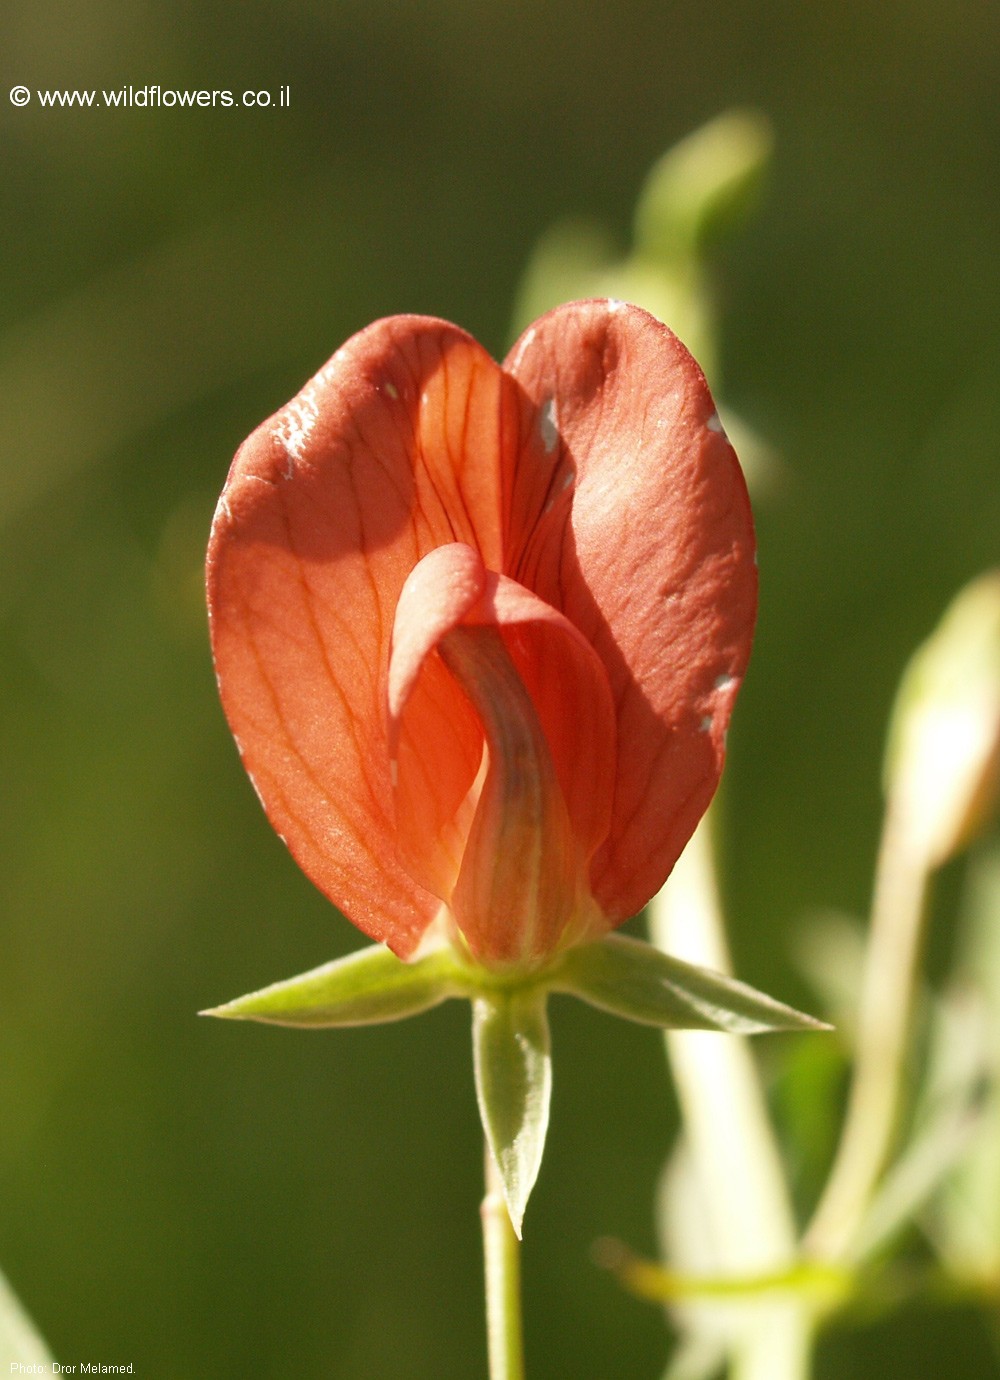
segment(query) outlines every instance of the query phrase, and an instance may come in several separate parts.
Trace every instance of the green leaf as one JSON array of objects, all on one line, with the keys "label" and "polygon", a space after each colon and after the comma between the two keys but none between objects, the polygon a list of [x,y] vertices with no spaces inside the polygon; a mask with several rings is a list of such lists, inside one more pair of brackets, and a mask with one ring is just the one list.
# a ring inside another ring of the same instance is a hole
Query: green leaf
[{"label": "green leaf", "polygon": [[823,1031],[831,1027],[722,974],[681,961],[640,940],[620,935],[611,935],[597,943],[570,950],[547,983],[552,990],[570,993],[605,1011],[639,1023],[671,1029],[698,1029],[746,1035],[780,1030]]},{"label": "green leaf", "polygon": [[545,991],[517,989],[477,996],[473,1002],[473,1039],[475,1080],[480,1114],[488,1145],[499,1172],[507,1206],[515,1233],[520,1240],[524,1210],[540,1169],[548,1123],[551,1091],[551,1062]]},{"label": "green leaf", "polygon": [[450,997],[464,994],[460,971],[450,950],[442,948],[414,962],[404,963],[383,945],[375,945],[199,1014],[299,1027],[334,1027],[391,1022],[424,1012]]}]

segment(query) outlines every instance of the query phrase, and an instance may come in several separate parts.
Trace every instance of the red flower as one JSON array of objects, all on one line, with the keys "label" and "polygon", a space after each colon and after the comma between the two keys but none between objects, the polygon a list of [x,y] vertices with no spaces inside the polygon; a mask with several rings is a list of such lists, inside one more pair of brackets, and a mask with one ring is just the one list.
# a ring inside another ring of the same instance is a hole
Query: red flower
[{"label": "red flower", "polygon": [[595,300],[553,310],[525,333],[501,368],[465,333],[441,320],[402,316],[377,322],[348,341],[289,405],[255,431],[236,456],[216,514],[207,561],[213,648],[223,703],[246,766],[270,819],[310,878],[359,928],[406,959],[433,924],[486,966],[536,965],[566,945],[595,939],[641,909],[662,883],[712,797],[723,763],[726,725],[749,654],[757,598],[752,521],[743,478],[697,364],[667,328],[636,307]]}]

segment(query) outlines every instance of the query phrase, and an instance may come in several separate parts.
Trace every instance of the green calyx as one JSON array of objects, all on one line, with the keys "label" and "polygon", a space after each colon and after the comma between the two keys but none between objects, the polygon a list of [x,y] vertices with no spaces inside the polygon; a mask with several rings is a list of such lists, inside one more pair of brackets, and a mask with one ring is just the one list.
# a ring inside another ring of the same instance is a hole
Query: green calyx
[{"label": "green calyx", "polygon": [[551,1082],[547,1005],[550,992],[574,995],[600,1009],[640,1023],[671,1029],[693,1029],[742,1034],[784,1030],[810,1031],[826,1026],[729,977],[676,960],[644,941],[612,933],[598,942],[566,950],[541,967],[529,970],[486,970],[446,944],[406,963],[378,944],[201,1013],[224,1018],[307,1028],[342,1027],[389,1022],[416,1015],[456,996],[472,1002],[474,1058],[477,1096],[484,1131],[501,1178],[511,1219],[518,1236],[525,1207],[540,1167],[549,1113]]},{"label": "green calyx", "polygon": [[450,997],[465,995],[460,969],[452,949],[444,947],[407,964],[382,945],[374,945],[198,1014],[305,1028],[331,1028],[392,1022],[427,1011]]},{"label": "green calyx", "polygon": [[672,958],[647,942],[613,933],[596,942],[566,950],[544,966],[527,969],[485,969],[446,944],[413,961],[403,962],[382,945],[375,945],[200,1013],[217,1017],[309,1028],[342,1027],[389,1022],[416,1015],[452,997],[493,1002],[528,994],[543,999],[551,992],[575,995],[599,1009],[639,1023],[667,1029],[697,1029],[739,1034],[826,1029],[822,1023],[722,974]]},{"label": "green calyx", "polygon": [[614,933],[597,943],[568,951],[554,970],[550,982],[551,990],[574,994],[597,1008],[632,1021],[665,1029],[688,1029],[747,1035],[778,1031],[817,1031],[830,1027],[724,974],[675,959],[649,943]]}]

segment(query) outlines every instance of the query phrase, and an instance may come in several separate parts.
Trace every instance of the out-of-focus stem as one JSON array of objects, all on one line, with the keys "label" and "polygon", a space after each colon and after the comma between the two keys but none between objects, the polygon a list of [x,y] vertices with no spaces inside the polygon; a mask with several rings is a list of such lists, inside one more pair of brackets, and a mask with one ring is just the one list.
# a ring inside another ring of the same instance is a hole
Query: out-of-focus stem
[{"label": "out-of-focus stem", "polygon": [[[789,1266],[797,1257],[797,1235],[786,1180],[755,1063],[744,1038],[703,1032],[667,1032],[666,1047],[677,1090],[687,1143],[707,1211],[716,1270],[734,1278],[758,1275]],[[648,910],[652,937],[661,948],[683,959],[727,972],[731,966],[715,876],[708,812],[665,886]],[[756,1302],[746,1308],[744,1320],[733,1328],[729,1347],[732,1380],[804,1380],[809,1371],[813,1327],[810,1310],[794,1299]]]},{"label": "out-of-focus stem", "polygon": [[911,845],[890,798],[877,863],[870,934],[858,1016],[857,1053],[841,1137],[831,1173],[803,1244],[812,1256],[833,1260],[848,1256],[872,1196],[891,1153],[905,1091],[906,1061],[931,868],[926,856]]},{"label": "out-of-focus stem", "polygon": [[10,1373],[49,1373],[53,1367],[53,1357],[1,1270],[0,1273],[0,1359],[10,1361]]},{"label": "out-of-focus stem", "polygon": [[808,1380],[812,1373],[812,1358],[814,1327],[810,1309],[800,1302],[790,1300],[783,1303],[759,1305],[732,1351],[729,1380]]},{"label": "out-of-focus stem", "polygon": [[[742,1274],[759,1274],[788,1264],[796,1255],[795,1226],[783,1170],[754,1061],[745,1038],[704,1032],[667,1032],[666,1046],[678,1093],[687,1140],[705,1190],[720,1267]],[[731,965],[716,886],[708,815],[701,824],[649,912],[652,937],[661,948],[682,959],[729,973]]]},{"label": "out-of-focus stem", "polygon": [[486,1191],[481,1207],[484,1251],[489,1380],[524,1380],[519,1244],[511,1223],[498,1172],[488,1146],[485,1150]]}]

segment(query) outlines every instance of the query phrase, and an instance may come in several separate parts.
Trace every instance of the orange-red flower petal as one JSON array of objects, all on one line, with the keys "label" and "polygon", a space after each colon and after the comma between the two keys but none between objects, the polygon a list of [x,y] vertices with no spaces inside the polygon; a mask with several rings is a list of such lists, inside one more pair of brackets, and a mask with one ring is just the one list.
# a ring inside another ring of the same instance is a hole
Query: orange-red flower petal
[{"label": "orange-red flower petal", "polygon": [[554,480],[546,489],[532,473],[519,473],[512,504],[520,541],[508,550],[509,573],[559,609],[585,634],[606,667],[616,706],[618,752],[611,828],[591,870],[594,894],[608,916],[619,922],[643,907],[662,883],[712,797],[723,765],[726,727],[748,661],[756,610],[757,584],[752,519],[743,475],[721,426],[703,375],[691,356],[667,328],[639,308],[599,300],[557,308],[528,329],[503,366],[525,390],[551,446]]},{"label": "orange-red flower petal", "polygon": [[[593,926],[615,924],[641,907],[665,877],[713,793],[723,761],[725,724],[749,654],[756,597],[752,526],[741,475],[697,365],[667,329],[638,309],[595,301],[559,308],[527,331],[501,370],[469,336],[443,322],[410,316],[378,322],[348,342],[290,404],[253,434],[236,457],[216,515],[207,563],[213,646],[224,706],[267,813],[308,875],[361,929],[407,956],[444,905],[484,962],[532,959]],[[535,880],[504,913],[504,894],[518,889],[515,855],[548,831]],[[533,760],[536,780],[518,781],[513,765]]]},{"label": "orange-red flower petal", "polygon": [[[389,671],[390,744],[396,758],[398,849],[413,877],[445,902],[453,923],[476,958],[488,964],[532,963],[564,944],[606,928],[589,892],[589,861],[608,831],[615,763],[614,710],[603,665],[575,627],[557,611],[509,579],[484,569],[480,555],[464,544],[451,544],[429,553],[412,571],[398,602]],[[469,708],[479,730],[470,734]]]},{"label": "orange-red flower petal", "polygon": [[273,824],[307,874],[360,928],[404,956],[411,952],[441,903],[415,883],[398,858],[385,702],[390,637],[398,598],[411,568],[432,548],[459,539],[477,548],[490,563],[500,560],[503,526],[502,456],[518,425],[516,391],[483,349],[465,333],[439,320],[399,317],[376,323],[348,341],[293,401],[249,436],[234,461],[215,516],[206,569],[213,648],[222,701],[248,771]]}]

